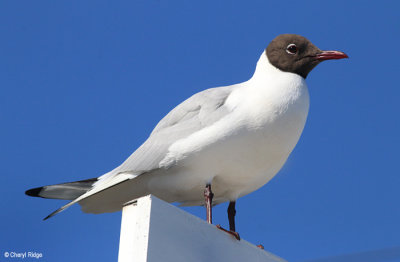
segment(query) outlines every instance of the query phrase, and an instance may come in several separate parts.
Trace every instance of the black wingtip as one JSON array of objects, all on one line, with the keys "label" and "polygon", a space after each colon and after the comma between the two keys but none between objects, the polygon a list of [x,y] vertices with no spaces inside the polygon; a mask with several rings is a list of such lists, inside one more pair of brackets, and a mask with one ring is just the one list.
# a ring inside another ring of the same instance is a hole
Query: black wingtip
[{"label": "black wingtip", "polygon": [[43,221],[44,221],[50,218],[51,217],[53,216],[50,215],[46,216],[44,219],[43,217]]},{"label": "black wingtip", "polygon": [[61,212],[67,207],[69,206],[64,206],[56,210],[44,218],[43,221],[44,221],[52,217]]},{"label": "black wingtip", "polygon": [[50,214],[44,218],[43,217],[43,221],[44,221],[52,217],[61,211],[59,210],[61,209],[59,209],[55,211]]},{"label": "black wingtip", "polygon": [[43,187],[40,187],[36,188],[30,189],[25,192],[26,195],[34,197],[40,197],[40,195],[39,195]]}]

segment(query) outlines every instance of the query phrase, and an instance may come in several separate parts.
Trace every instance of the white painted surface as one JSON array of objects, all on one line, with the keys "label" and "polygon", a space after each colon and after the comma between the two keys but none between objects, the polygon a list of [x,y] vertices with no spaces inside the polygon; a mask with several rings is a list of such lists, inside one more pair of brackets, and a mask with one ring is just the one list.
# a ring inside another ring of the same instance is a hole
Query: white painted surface
[{"label": "white painted surface", "polygon": [[218,229],[213,225],[209,225],[205,221],[159,199],[149,195],[130,202],[123,208],[121,230],[119,255],[118,262],[215,262],[226,261],[233,262],[238,261],[267,262],[283,262],[286,261],[244,240],[238,241],[232,236]]},{"label": "white painted surface", "polygon": [[147,253],[149,233],[150,214],[152,205],[150,196],[146,196],[141,199],[129,202],[123,209],[121,225],[120,243],[119,252],[119,261],[147,261]]}]

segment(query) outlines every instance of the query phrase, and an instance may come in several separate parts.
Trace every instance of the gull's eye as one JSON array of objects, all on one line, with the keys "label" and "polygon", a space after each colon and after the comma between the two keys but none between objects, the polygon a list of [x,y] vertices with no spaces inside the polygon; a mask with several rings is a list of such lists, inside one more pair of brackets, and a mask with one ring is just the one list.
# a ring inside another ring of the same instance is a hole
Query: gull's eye
[{"label": "gull's eye", "polygon": [[286,52],[289,54],[293,55],[297,53],[298,49],[296,45],[294,44],[289,44],[286,49]]}]

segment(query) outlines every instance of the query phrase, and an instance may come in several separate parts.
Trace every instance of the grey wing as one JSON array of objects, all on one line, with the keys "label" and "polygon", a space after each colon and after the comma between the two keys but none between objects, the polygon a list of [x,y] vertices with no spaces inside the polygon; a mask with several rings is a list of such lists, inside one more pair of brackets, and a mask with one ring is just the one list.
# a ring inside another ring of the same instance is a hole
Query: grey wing
[{"label": "grey wing", "polygon": [[188,136],[214,123],[229,113],[228,108],[224,105],[226,100],[236,86],[227,86],[225,87],[211,88],[196,94],[186,100],[176,107],[161,120],[154,129],[148,139],[124,162],[118,167],[108,174],[126,173],[125,172],[138,174],[159,168],[159,164],[165,157],[168,152],[168,148],[175,142]]},{"label": "grey wing", "polygon": [[[148,139],[124,162],[120,166],[99,178],[88,191],[69,203],[58,209],[45,218],[45,220],[57,214],[70,206],[116,185],[124,182],[146,172],[159,168],[159,163],[164,159],[168,152],[169,147],[175,142],[188,136],[206,127],[211,125],[229,113],[228,107],[224,106],[226,100],[234,88],[233,86],[209,89],[196,94],[179,105],[175,108],[160,121],[153,131]],[[37,189],[33,193],[37,193]]]}]

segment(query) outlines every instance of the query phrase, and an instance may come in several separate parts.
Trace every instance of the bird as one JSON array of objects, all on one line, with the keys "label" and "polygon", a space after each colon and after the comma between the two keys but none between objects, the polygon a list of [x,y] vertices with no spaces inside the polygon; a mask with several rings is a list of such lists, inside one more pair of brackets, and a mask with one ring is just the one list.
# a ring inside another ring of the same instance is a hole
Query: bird
[{"label": "bird", "polygon": [[80,204],[82,212],[95,214],[119,211],[128,201],[150,194],[170,203],[175,202],[183,206],[206,206],[206,221],[212,225],[212,206],[229,201],[228,212],[229,230],[217,227],[240,239],[235,226],[236,200],[258,189],[270,181],[281,169],[299,140],[305,125],[309,109],[309,91],[305,80],[310,72],[321,62],[327,60],[349,58],[345,53],[338,51],[322,51],[306,38],[296,34],[281,34],[272,40],[261,54],[252,77],[247,81],[232,85],[207,89],[195,94],[171,110],[155,127],[145,142],[138,148],[119,166],[107,173],[95,178],[34,188],[26,191],[26,195],[44,198],[72,200],[43,219],[45,220],[55,215],[76,203]]}]

